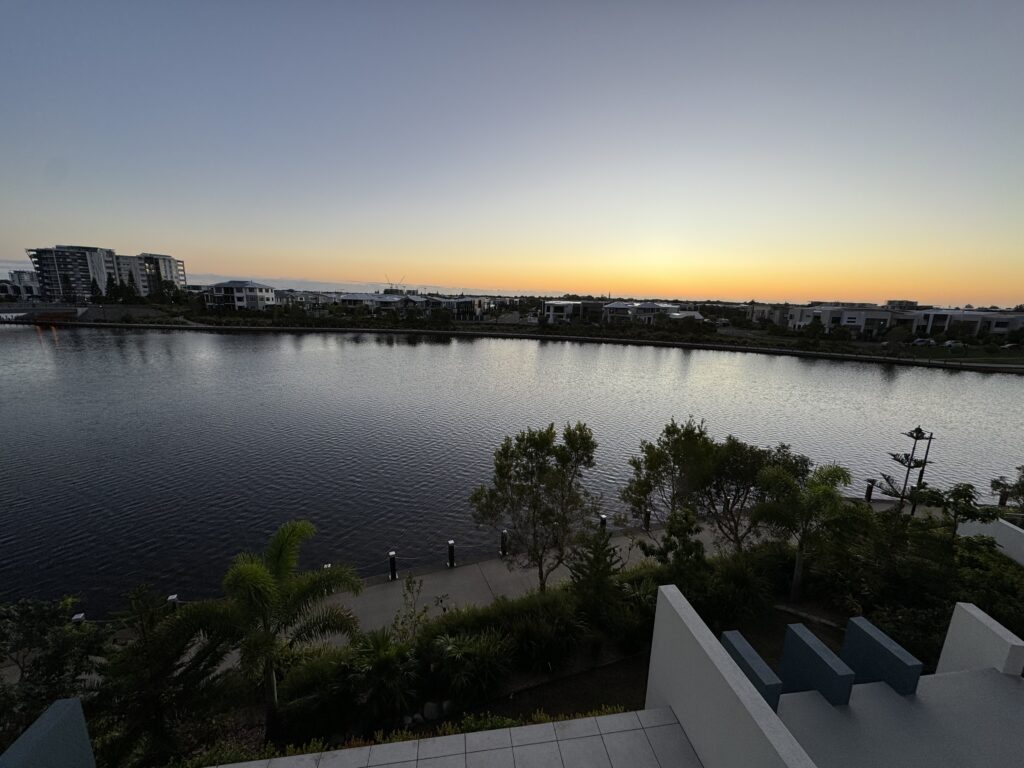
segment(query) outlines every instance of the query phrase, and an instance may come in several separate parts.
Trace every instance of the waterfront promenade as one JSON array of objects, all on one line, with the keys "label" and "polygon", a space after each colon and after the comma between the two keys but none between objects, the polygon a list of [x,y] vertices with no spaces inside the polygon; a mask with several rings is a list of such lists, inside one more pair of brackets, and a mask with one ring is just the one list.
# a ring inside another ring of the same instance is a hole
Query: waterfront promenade
[{"label": "waterfront promenade", "polygon": [[[462,564],[450,569],[445,566],[443,556],[439,556],[437,570],[422,569],[412,571],[414,578],[422,582],[422,589],[417,602],[417,608],[427,608],[430,616],[439,615],[442,609],[434,600],[439,597],[447,609],[473,606],[487,606],[499,597],[518,597],[538,588],[538,579],[534,569],[509,568],[505,559],[497,558]],[[350,608],[359,620],[361,629],[370,630],[391,625],[395,617],[404,607],[403,586],[407,573],[399,569],[397,581],[387,581],[387,576],[370,578],[360,595],[339,594],[329,599]],[[612,541],[626,564],[635,564],[645,559],[635,542],[643,533],[613,535]],[[563,565],[554,571],[548,581],[548,586],[554,586],[570,578],[568,568]],[[714,537],[705,529],[699,536],[709,553],[714,551]]]},{"label": "waterfront promenade", "polygon": [[[365,579],[363,591],[358,595],[340,593],[327,600],[350,608],[359,620],[362,631],[390,626],[398,613],[404,609],[404,582],[409,572],[423,585],[416,604],[418,609],[427,608],[429,616],[434,617],[442,613],[442,606],[447,609],[489,605],[499,597],[516,598],[538,588],[536,569],[508,568],[508,560],[499,557],[460,564],[457,560],[455,569],[446,568],[442,552],[436,567],[424,567],[408,571],[398,570],[398,580],[390,582],[386,574]],[[641,539],[654,543],[660,538],[660,528],[655,528],[649,535],[637,530],[613,535],[612,539],[625,565],[634,565],[646,559],[636,543]],[[708,556],[718,551],[715,534],[704,524],[697,537],[703,544]],[[549,578],[548,585],[555,586],[566,581],[570,576],[568,568],[563,565],[555,570]],[[870,502],[877,511],[892,506],[892,500],[882,498]],[[936,514],[937,510],[921,507],[918,514]]]}]

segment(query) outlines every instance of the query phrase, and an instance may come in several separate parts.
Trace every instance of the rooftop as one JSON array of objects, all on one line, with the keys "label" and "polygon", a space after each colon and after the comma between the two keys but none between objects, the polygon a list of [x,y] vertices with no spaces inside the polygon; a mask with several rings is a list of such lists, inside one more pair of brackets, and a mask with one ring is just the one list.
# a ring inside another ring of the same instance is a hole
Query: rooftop
[{"label": "rooftop", "polygon": [[273,290],[272,286],[248,280],[231,280],[213,284],[211,287],[218,288],[232,287],[233,288],[246,287],[270,289]]}]

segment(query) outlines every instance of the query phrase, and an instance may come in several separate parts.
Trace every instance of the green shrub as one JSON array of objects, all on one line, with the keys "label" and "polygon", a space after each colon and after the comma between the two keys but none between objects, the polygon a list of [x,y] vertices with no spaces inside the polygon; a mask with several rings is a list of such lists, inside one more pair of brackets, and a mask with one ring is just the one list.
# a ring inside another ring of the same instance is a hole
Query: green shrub
[{"label": "green shrub", "polygon": [[770,594],[766,580],[755,568],[755,562],[746,552],[719,556],[710,560],[712,569],[707,592],[698,602],[698,610],[705,621],[716,631],[725,630],[765,612],[768,608]]},{"label": "green shrub", "polygon": [[514,600],[502,596],[489,606],[478,608],[465,608],[452,611],[422,626],[416,647],[422,649],[440,636],[478,635],[488,630],[497,632],[508,638],[511,644],[512,671],[551,671],[560,667],[584,640],[587,630],[586,624],[580,616],[574,594],[563,588],[551,588],[544,592],[534,592]]},{"label": "green shrub", "polygon": [[352,733],[362,719],[359,704],[362,692],[356,672],[353,647],[341,648],[328,648],[303,660],[290,669],[280,685],[279,693],[282,704],[279,714],[281,731],[286,742],[304,742],[314,738]]},{"label": "green shrub", "polygon": [[419,676],[416,657],[412,646],[396,641],[389,629],[384,628],[361,634],[354,643],[354,675],[359,692],[360,709],[365,717],[373,723],[395,720],[408,713],[417,701],[417,685]]},{"label": "green shrub", "polygon": [[508,637],[496,629],[488,629],[475,634],[443,635],[436,637],[430,647],[430,672],[435,682],[432,698],[453,700],[460,705],[476,702],[496,694],[507,679],[510,671],[511,644]]},{"label": "green shrub", "polygon": [[[450,727],[453,733],[464,733],[509,727],[513,727],[523,724],[519,719],[498,715],[487,712],[472,714],[466,714],[458,724],[452,723]],[[440,731],[438,735],[446,735]]]}]

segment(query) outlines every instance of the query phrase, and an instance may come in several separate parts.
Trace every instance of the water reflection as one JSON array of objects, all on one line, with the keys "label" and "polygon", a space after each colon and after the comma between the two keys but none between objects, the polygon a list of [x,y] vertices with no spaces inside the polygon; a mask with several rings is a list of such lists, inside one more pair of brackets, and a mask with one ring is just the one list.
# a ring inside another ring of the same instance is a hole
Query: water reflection
[{"label": "water reflection", "polygon": [[232,553],[257,546],[286,518],[306,516],[322,529],[309,551],[310,562],[349,561],[365,572],[382,571],[386,550],[396,546],[410,562],[438,562],[450,536],[468,556],[493,552],[492,534],[471,524],[466,495],[487,477],[493,450],[504,436],[529,426],[586,421],[599,441],[595,488],[611,506],[642,439],[654,439],[668,419],[704,418],[711,433],[765,445],[785,442],[819,462],[838,461],[852,468],[859,485],[888,466],[886,452],[906,449],[901,432],[919,423],[936,434],[929,477],[937,485],[966,480],[987,488],[987,481],[1023,463],[1021,378],[724,352],[557,341],[518,341],[419,334],[368,335],[339,333],[237,334],[48,329],[0,325],[0,421],[6,428],[0,465],[0,597],[83,592],[92,611],[112,605],[115,597],[141,580],[192,596],[212,593]]}]

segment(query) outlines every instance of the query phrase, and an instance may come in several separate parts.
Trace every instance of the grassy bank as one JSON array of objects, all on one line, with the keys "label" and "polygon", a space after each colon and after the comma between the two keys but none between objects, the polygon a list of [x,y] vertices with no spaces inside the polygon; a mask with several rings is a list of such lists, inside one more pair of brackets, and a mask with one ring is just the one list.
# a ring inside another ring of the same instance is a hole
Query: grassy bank
[{"label": "grassy bank", "polygon": [[216,324],[191,322],[87,322],[46,320],[34,324],[49,327],[125,329],[230,333],[346,333],[424,336],[442,338],[496,338],[607,344],[620,344],[749,353],[805,358],[994,373],[1024,374],[1024,356],[970,354],[953,356],[944,350],[935,348],[912,348],[901,356],[872,354],[868,345],[850,343],[842,344],[840,348],[805,348],[772,344],[770,338],[764,341],[730,337],[728,342],[712,341],[705,338],[662,338],[655,334],[607,334],[608,329],[599,329],[601,333],[564,333],[553,330],[525,329],[520,325],[510,328],[489,324],[467,324],[463,327],[441,329],[403,325],[399,326],[289,325]]}]

